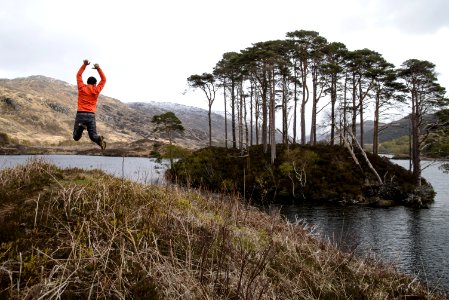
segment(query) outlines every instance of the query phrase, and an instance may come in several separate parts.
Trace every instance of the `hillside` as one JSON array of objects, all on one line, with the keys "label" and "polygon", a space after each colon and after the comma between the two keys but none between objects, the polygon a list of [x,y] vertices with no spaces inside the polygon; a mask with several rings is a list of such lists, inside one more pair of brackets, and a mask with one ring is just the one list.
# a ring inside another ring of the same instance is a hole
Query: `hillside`
[{"label": "hillside", "polygon": [[[31,76],[31,77],[8,80],[0,80],[0,105],[2,112],[0,119],[0,125],[3,132],[7,133],[10,137],[26,143],[37,144],[55,144],[70,141],[72,134],[74,117],[76,112],[77,92],[76,86],[69,84],[65,82],[42,76]],[[137,111],[132,110],[125,104],[115,99],[100,95],[97,117],[97,123],[98,131],[105,135],[112,142],[122,142],[141,138],[152,129],[146,124],[150,123],[149,117]],[[134,126],[137,120],[141,121],[141,126]]]},{"label": "hillside", "polygon": [[[0,79],[0,132],[6,133],[10,138],[23,144],[40,145],[46,145],[71,144],[74,117],[76,112],[77,98],[77,86],[62,81],[42,76],[31,76],[26,78],[8,79]],[[203,147],[207,144],[208,128],[203,125],[207,123],[207,110],[172,103],[133,103],[129,105],[111,97],[100,95],[97,110],[97,124],[98,132],[105,136],[109,143],[128,143],[143,139],[160,139],[164,140],[164,136],[157,136],[152,133],[153,126],[151,120],[153,116],[169,110],[174,112],[181,120],[186,130],[182,136],[176,136],[176,143],[189,148]],[[214,132],[214,142],[224,141],[223,125],[225,120],[222,116],[214,114],[213,119],[214,123],[213,127],[219,129]],[[90,144],[88,138],[84,137],[80,142]]]},{"label": "hillside", "polygon": [[108,176],[99,171],[83,171],[79,169],[62,170],[40,161],[33,161],[26,165],[0,171],[0,299],[375,299],[448,299],[414,277],[398,273],[393,266],[385,265],[371,257],[364,259],[337,250],[331,242],[317,239],[306,225],[287,223],[276,210],[269,214],[241,203],[238,198],[181,190],[172,186],[143,185]]},{"label": "hillside", "polygon": [[[410,132],[410,120],[409,116],[397,120],[390,123],[381,123],[379,126],[379,142],[381,143],[394,140],[404,136],[409,136]],[[366,121],[364,124],[364,142],[367,144],[373,144],[373,121]],[[436,118],[436,114],[427,114],[424,119],[425,122],[435,122]]]}]

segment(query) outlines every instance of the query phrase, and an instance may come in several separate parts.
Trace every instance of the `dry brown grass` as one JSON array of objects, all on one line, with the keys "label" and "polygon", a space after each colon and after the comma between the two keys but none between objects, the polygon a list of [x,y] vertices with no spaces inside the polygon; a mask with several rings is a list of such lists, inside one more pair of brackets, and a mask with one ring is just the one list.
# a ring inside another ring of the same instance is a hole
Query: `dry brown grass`
[{"label": "dry brown grass", "polygon": [[374,261],[360,259],[349,253],[342,253],[329,243],[315,239],[302,225],[288,223],[276,212],[267,214],[241,203],[238,198],[203,194],[193,191],[181,191],[175,187],[143,185],[114,178],[97,171],[88,172],[75,169],[63,171],[41,161],[31,161],[26,165],[0,172],[0,298],[19,299],[429,299],[443,299],[445,295],[440,295],[419,283],[416,279],[397,273],[393,268]]}]

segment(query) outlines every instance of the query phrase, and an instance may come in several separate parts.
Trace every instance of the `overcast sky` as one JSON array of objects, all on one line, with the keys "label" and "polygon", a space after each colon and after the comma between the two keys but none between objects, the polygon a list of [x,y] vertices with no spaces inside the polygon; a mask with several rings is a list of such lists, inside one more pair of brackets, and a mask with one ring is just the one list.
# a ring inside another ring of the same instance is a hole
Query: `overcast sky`
[{"label": "overcast sky", "polygon": [[[271,0],[216,0],[113,1],[79,0],[75,1],[47,0],[0,0],[0,78],[13,78],[34,75],[43,75],[76,84],[75,76],[84,58],[100,64],[108,79],[103,94],[125,102],[142,101],[166,101],[207,108],[207,99],[200,94],[189,91],[183,95],[187,87],[186,79],[189,75],[210,72],[225,52],[237,52],[258,42],[284,38],[287,32],[303,29],[317,31],[330,42],[342,42],[351,50],[367,48],[379,52],[390,62],[399,67],[405,60],[413,58],[431,61],[436,65],[440,84],[449,90],[449,0],[443,0]],[[221,101],[216,100],[215,110],[221,110]],[[84,76],[96,75],[95,71],[89,69]]]}]

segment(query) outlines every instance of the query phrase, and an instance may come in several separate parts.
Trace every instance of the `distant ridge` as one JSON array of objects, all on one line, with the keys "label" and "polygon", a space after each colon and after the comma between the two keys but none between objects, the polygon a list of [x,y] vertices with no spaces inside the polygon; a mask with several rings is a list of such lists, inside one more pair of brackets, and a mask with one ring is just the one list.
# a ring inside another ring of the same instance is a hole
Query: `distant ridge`
[{"label": "distant ridge", "polygon": [[[208,119],[207,110],[191,106],[188,106],[176,103],[164,102],[157,102],[152,101],[148,102],[138,102],[128,103],[129,106],[134,109],[145,113],[152,116],[164,113],[171,110],[181,121],[186,130],[184,134],[195,140],[202,141],[208,143]],[[224,117],[216,113],[212,113],[212,142],[216,145],[223,145],[225,140],[224,123]]]}]

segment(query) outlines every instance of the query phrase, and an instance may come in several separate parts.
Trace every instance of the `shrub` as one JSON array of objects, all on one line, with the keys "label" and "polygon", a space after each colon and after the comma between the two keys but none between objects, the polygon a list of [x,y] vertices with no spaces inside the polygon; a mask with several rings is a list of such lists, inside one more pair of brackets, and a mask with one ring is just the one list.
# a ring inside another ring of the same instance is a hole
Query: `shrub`
[{"label": "shrub", "polygon": [[5,133],[0,132],[0,145],[10,144],[9,143],[11,142],[9,136]]}]

